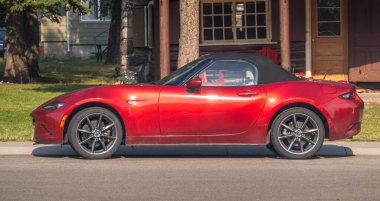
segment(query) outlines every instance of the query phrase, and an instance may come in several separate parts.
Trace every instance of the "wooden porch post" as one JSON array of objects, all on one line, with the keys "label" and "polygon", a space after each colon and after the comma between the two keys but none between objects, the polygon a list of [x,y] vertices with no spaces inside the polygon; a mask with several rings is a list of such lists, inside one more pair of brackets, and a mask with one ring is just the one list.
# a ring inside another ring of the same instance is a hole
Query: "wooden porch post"
[{"label": "wooden porch post", "polygon": [[311,26],[311,0],[306,0],[305,6],[306,12],[306,33],[305,52],[305,56],[306,64],[305,68],[306,72],[306,77],[312,77],[312,49],[311,45],[312,45]]},{"label": "wooden porch post", "polygon": [[290,43],[290,38],[289,17],[289,1],[291,0],[279,0],[280,8],[280,37],[281,45],[280,43],[281,49],[281,63],[282,67],[289,71],[291,70],[291,64]]},{"label": "wooden porch post", "polygon": [[160,77],[162,78],[166,76],[170,73],[170,44],[169,19],[169,0],[159,0],[159,12],[160,18],[159,16],[160,24],[159,28],[160,30]]}]

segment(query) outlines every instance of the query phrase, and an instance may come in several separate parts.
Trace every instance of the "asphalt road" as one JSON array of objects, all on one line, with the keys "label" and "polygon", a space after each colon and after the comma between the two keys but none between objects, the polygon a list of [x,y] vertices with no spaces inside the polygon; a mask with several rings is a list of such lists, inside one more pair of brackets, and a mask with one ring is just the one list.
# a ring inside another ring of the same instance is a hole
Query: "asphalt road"
[{"label": "asphalt road", "polygon": [[380,200],[380,156],[362,156],[318,158],[298,161],[281,159],[274,157],[235,157],[221,156],[215,157],[209,156],[199,157],[195,156],[179,157],[162,156],[148,157],[117,157],[112,159],[92,161],[80,159],[75,156],[63,157],[8,156],[0,156],[0,200],[145,200],[306,200]]}]

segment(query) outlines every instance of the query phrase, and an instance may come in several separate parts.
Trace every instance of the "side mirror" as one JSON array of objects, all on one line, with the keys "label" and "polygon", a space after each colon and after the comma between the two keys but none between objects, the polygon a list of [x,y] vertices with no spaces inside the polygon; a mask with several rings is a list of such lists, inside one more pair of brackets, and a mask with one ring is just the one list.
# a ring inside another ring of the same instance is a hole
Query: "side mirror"
[{"label": "side mirror", "polygon": [[190,80],[186,83],[186,87],[191,90],[197,89],[201,87],[202,85],[202,81],[200,77],[196,77]]}]

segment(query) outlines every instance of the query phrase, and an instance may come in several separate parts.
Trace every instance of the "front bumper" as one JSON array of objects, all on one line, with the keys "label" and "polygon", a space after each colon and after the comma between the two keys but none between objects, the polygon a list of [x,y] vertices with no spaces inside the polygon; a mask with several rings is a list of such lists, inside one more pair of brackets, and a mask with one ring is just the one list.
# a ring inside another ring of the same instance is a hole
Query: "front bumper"
[{"label": "front bumper", "polygon": [[48,111],[40,107],[33,111],[31,115],[33,123],[35,127],[34,131],[34,135],[33,139],[36,144],[62,144],[63,140],[63,127],[60,127],[60,124],[64,115],[64,108],[60,108],[56,110],[52,111]]}]

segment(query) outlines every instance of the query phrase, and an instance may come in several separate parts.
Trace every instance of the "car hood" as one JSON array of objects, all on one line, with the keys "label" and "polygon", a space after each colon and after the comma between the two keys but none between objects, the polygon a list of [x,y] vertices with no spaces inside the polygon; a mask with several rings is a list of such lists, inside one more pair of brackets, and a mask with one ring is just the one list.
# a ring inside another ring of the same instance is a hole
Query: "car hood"
[{"label": "car hood", "polygon": [[120,98],[124,96],[128,96],[131,93],[141,93],[153,91],[157,91],[163,87],[161,85],[145,84],[132,84],[130,85],[116,85],[98,86],[81,89],[77,90],[67,93],[63,94],[48,101],[41,105],[40,107],[43,107],[49,104],[57,102],[72,103],[82,100],[87,99],[115,99]]}]

